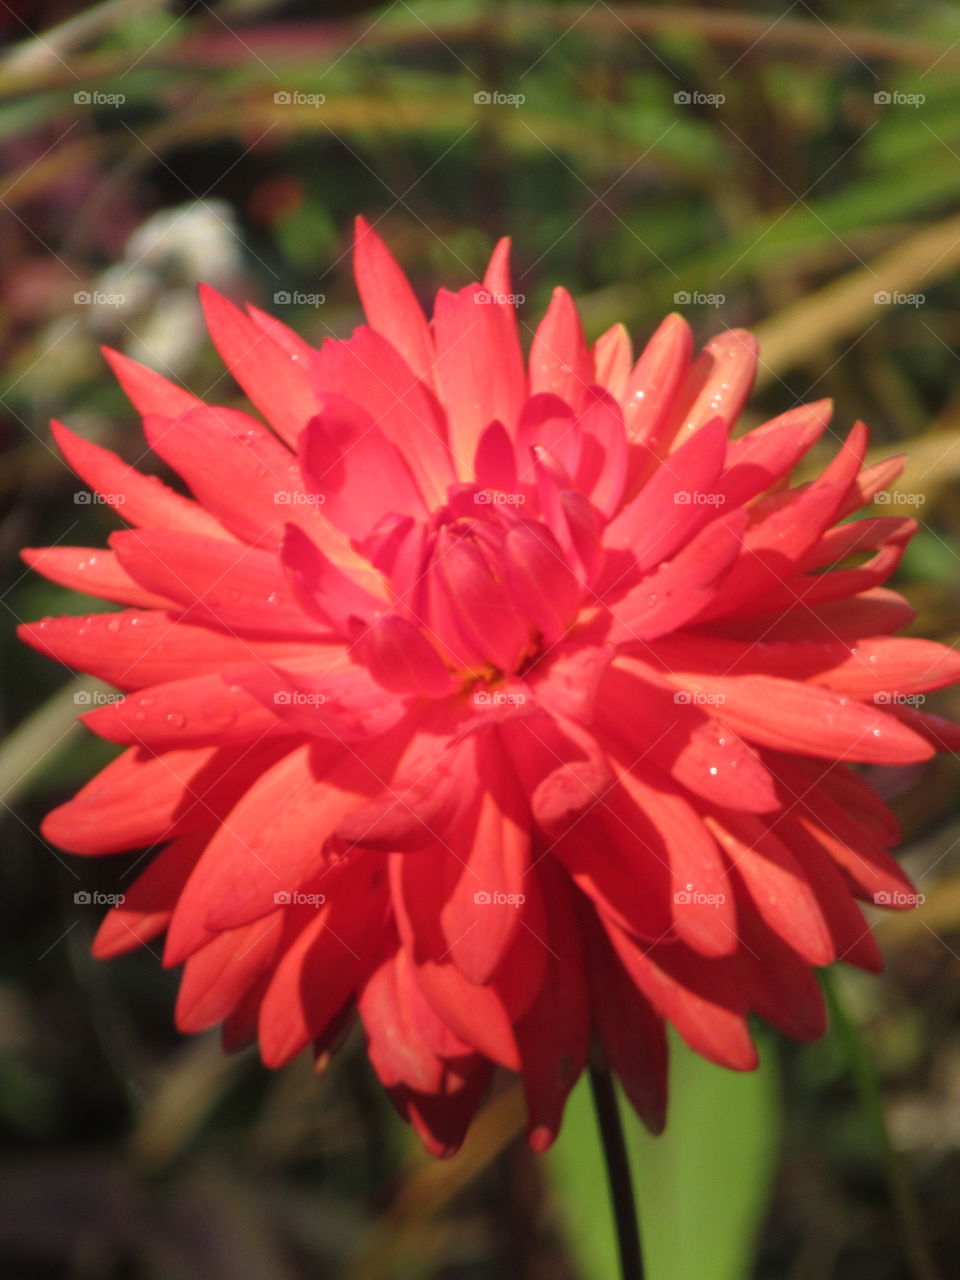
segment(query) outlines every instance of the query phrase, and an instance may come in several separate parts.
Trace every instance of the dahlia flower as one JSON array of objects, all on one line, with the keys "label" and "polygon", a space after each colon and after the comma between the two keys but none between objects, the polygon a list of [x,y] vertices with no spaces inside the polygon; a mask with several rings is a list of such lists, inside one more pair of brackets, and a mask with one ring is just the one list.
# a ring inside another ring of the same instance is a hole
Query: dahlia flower
[{"label": "dahlia flower", "polygon": [[149,447],[191,490],[188,498],[57,423],[53,432],[67,463],[133,527],[110,536],[110,550],[58,547],[26,552],[27,563],[52,580],[125,607],[120,610],[26,625],[23,638],[44,653],[126,692],[82,718],[124,752],[42,826],[51,843],[85,856],[148,848],[154,856],[98,930],[94,953],[111,957],[166,933],[165,964],[183,967],[175,1020],[184,1033],[221,1025],[229,1049],[258,1041],[264,1063],[276,1068],[309,1046],[321,1062],[358,1017],[377,1076],[432,1153],[455,1151],[499,1066],[522,1078],[532,1147],[547,1147],[588,1056],[611,1067],[645,1123],[659,1130],[665,1111],[667,1022],[696,1052],[731,1069],[755,1066],[750,1011],[801,1040],[821,1034],[825,1013],[813,969],[838,960],[876,970],[881,959],[856,901],[909,906],[914,889],[888,851],[898,836],[892,815],[852,765],[914,763],[960,743],[955,727],[919,709],[920,695],[960,677],[960,657],[945,646],[892,636],[913,614],[885,585],[916,526],[894,515],[844,521],[892,481],[900,463],[864,464],[868,430],[856,423],[817,479],[791,486],[790,472],[829,427],[829,403],[803,405],[731,439],[755,371],[755,342],[741,330],[721,334],[693,360],[688,324],[669,316],[636,360],[622,325],[587,345],[572,298],[558,288],[523,357],[505,240],[496,247],[482,284],[438,293],[430,321],[382,240],[361,220],[355,244],[356,281],[368,323],[315,349],[270,316],[203,289],[207,324],[224,363],[261,417],[205,403],[114,351],[105,354],[139,414]]}]

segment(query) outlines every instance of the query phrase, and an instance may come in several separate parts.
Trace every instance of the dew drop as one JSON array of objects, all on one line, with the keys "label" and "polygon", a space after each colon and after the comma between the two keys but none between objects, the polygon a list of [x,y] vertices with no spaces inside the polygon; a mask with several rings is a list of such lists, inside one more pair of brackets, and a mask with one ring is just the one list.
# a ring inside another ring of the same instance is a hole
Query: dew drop
[{"label": "dew drop", "polygon": [[180,713],[174,712],[166,714],[165,721],[175,728],[183,728],[186,722],[185,717]]},{"label": "dew drop", "polygon": [[709,768],[708,772],[709,772],[711,776],[715,776],[719,773],[718,767],[714,766]]}]

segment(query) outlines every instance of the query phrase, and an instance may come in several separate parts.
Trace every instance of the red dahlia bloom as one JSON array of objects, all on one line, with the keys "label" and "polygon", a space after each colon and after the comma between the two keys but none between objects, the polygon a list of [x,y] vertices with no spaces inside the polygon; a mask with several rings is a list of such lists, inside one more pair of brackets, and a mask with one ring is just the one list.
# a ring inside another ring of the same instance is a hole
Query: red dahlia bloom
[{"label": "red dahlia bloom", "polygon": [[913,615],[901,597],[883,588],[915,526],[894,516],[839,523],[889,483],[899,463],[864,467],[867,430],[857,423],[819,479],[790,488],[788,474],[829,425],[826,401],[797,408],[735,440],[729,437],[754,376],[755,343],[738,330],[713,340],[693,363],[688,325],[670,316],[635,362],[621,325],[587,346],[572,299],[558,288],[523,363],[504,240],[480,285],[438,294],[430,322],[380,238],[359,224],[355,273],[369,324],[316,350],[269,316],[203,291],[209,327],[225,363],[265,421],[204,403],[113,351],[106,354],[143,420],[148,444],[191,488],[189,500],[58,425],[54,433],[68,463],[135,528],[112,535],[109,551],[62,547],[27,552],[28,562],[51,579],[126,606],[121,612],[46,620],[23,628],[34,647],[129,692],[83,717],[91,729],[128,750],[43,825],[51,842],[82,855],[163,846],[99,929],[95,953],[113,956],[166,931],[166,964],[184,965],[176,1022],[191,1033],[221,1022],[230,1048],[258,1039],[264,1062],[276,1067],[310,1044],[322,1056],[358,1013],[377,1074],[432,1152],[456,1149],[497,1065],[523,1077],[533,1147],[548,1146],[592,1040],[650,1127],[663,1125],[667,1021],[700,1054],[734,1069],[756,1063],[746,1015],[753,1010],[799,1039],[821,1034],[824,1008],[811,968],[839,959],[872,970],[881,960],[855,900],[907,904],[912,887],[887,851],[898,835],[891,814],[850,764],[918,762],[959,741],[955,729],[907,700],[960,676],[958,655],[929,641],[889,637]]}]

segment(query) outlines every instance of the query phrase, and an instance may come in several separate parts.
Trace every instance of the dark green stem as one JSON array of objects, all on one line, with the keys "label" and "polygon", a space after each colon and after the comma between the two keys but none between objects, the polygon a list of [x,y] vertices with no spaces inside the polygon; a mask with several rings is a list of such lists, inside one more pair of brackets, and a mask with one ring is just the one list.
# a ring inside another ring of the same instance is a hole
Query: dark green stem
[{"label": "dark green stem", "polygon": [[622,1280],[643,1280],[644,1273],[636,1210],[630,1171],[619,1108],[612,1076],[608,1070],[591,1069],[590,1076],[593,1098],[604,1152],[619,1247]]}]

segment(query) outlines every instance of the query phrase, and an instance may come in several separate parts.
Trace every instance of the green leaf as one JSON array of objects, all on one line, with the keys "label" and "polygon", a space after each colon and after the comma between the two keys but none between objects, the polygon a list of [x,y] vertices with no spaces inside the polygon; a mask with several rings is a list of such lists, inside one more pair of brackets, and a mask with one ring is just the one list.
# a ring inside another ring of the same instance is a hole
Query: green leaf
[{"label": "green leaf", "polygon": [[[671,1100],[667,1131],[656,1139],[647,1133],[621,1094],[620,1103],[633,1170],[648,1280],[741,1280],[751,1274],[757,1235],[767,1204],[777,1152],[779,1096],[774,1054],[770,1044],[760,1039],[761,1067],[751,1074],[728,1071],[704,1061],[673,1036],[671,1046]],[[548,1158],[561,1225],[582,1276],[616,1278],[618,1261],[606,1176],[588,1084],[584,1078],[570,1097],[561,1134]]]},{"label": "green leaf", "polygon": [[604,1162],[588,1077],[584,1075],[568,1099],[560,1135],[546,1157],[562,1231],[580,1272],[584,1277],[612,1279],[618,1275],[618,1252]]},{"label": "green leaf", "polygon": [[648,1280],[741,1280],[751,1274],[757,1235],[766,1209],[776,1162],[779,1133],[779,1096],[775,1053],[770,1040],[757,1036],[762,1065],[754,1072],[742,1073],[719,1068],[696,1055],[675,1037],[671,1041],[670,1109],[667,1130],[658,1138],[651,1137],[631,1114],[627,1132],[632,1161]]}]

